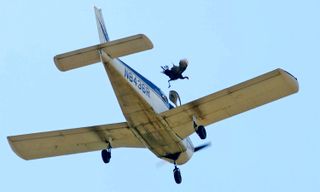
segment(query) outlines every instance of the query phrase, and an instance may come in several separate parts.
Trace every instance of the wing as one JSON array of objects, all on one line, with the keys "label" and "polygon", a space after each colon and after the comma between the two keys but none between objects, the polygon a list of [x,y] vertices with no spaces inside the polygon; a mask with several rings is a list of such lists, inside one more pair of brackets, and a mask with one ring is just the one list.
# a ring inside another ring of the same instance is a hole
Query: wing
[{"label": "wing", "polygon": [[182,74],[186,69],[188,65],[188,61],[186,59],[182,59],[181,61],[180,59],[179,66],[179,73]]},{"label": "wing", "polygon": [[48,157],[92,151],[100,150],[107,147],[106,141],[109,140],[113,148],[124,147],[135,147],[140,148],[145,147],[132,133],[126,122],[116,124],[102,125],[87,127],[55,131],[36,133],[24,135],[13,136],[9,136],[8,139],[12,149],[22,158],[27,160]]},{"label": "wing", "polygon": [[161,116],[166,120],[168,124],[181,138],[185,138],[195,132],[192,121],[194,115],[197,119],[199,124],[201,124],[205,126],[219,121],[246,111],[297,92],[299,88],[297,80],[292,75],[281,69],[278,69],[239,84],[217,92],[186,104],[179,107],[162,113]]},{"label": "wing", "polygon": [[177,66],[173,64],[173,65],[170,70],[172,74],[176,74],[180,72],[180,70],[179,66]]}]

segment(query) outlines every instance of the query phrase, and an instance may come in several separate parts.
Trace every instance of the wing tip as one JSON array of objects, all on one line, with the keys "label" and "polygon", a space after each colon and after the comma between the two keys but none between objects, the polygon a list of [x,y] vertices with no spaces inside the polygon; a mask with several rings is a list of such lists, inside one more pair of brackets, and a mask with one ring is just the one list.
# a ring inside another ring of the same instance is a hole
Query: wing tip
[{"label": "wing tip", "polygon": [[289,87],[290,87],[291,91],[291,94],[296,93],[299,91],[299,83],[297,77],[296,77],[287,71],[283,69],[279,68],[280,69],[277,69],[283,77],[286,82],[287,82]]},{"label": "wing tip", "polygon": [[54,58],[54,62],[59,71],[64,72],[68,70],[69,69],[66,69],[63,65],[59,63],[59,59],[60,55],[55,55],[57,56],[54,56],[53,60]]},{"label": "wing tip", "polygon": [[30,158],[28,158],[19,151],[17,147],[16,147],[14,143],[15,143],[15,136],[8,136],[7,139],[10,146],[13,152],[22,159],[26,160],[30,160]]}]

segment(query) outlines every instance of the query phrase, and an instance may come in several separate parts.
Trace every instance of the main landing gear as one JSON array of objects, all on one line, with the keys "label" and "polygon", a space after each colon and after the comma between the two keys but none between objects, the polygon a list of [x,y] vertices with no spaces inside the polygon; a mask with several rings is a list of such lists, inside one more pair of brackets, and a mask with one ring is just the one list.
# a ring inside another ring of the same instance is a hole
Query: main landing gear
[{"label": "main landing gear", "polygon": [[107,164],[108,163],[110,162],[111,156],[111,147],[108,147],[110,148],[104,149],[102,150],[101,153],[102,158],[103,162]]},{"label": "main landing gear", "polygon": [[204,140],[202,139],[206,139],[207,135],[205,127],[202,125],[197,125],[196,119],[197,118],[193,117],[193,126],[197,134],[200,138],[200,139]]},{"label": "main landing gear", "polygon": [[174,177],[176,183],[179,184],[182,182],[182,179],[180,170],[177,166],[175,162],[174,163],[175,167],[173,171]]}]

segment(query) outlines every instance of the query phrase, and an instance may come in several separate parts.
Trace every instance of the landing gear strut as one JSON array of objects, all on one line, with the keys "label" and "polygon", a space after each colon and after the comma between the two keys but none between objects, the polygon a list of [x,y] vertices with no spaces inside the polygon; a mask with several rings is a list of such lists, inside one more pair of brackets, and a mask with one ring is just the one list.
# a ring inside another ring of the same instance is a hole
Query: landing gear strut
[{"label": "landing gear strut", "polygon": [[111,148],[106,148],[108,149],[104,149],[101,151],[101,155],[104,163],[106,163],[106,164],[110,162],[111,156]]},{"label": "landing gear strut", "polygon": [[176,183],[179,184],[183,181],[182,180],[180,169],[177,167],[176,163],[174,163],[175,167],[173,171],[174,177]]},{"label": "landing gear strut", "polygon": [[193,126],[196,132],[200,138],[200,139],[204,140],[202,139],[206,139],[207,135],[205,127],[202,125],[197,125],[196,120],[195,116],[194,118],[193,116]]}]

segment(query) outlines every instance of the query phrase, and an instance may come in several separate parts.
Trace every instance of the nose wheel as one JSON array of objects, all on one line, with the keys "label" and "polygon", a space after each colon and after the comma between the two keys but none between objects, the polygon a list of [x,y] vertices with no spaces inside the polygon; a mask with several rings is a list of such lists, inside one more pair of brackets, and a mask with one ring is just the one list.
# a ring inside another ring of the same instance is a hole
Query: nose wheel
[{"label": "nose wheel", "polygon": [[182,180],[180,169],[176,166],[176,162],[175,165],[175,167],[173,171],[174,178],[176,183],[179,184],[183,181]]}]

